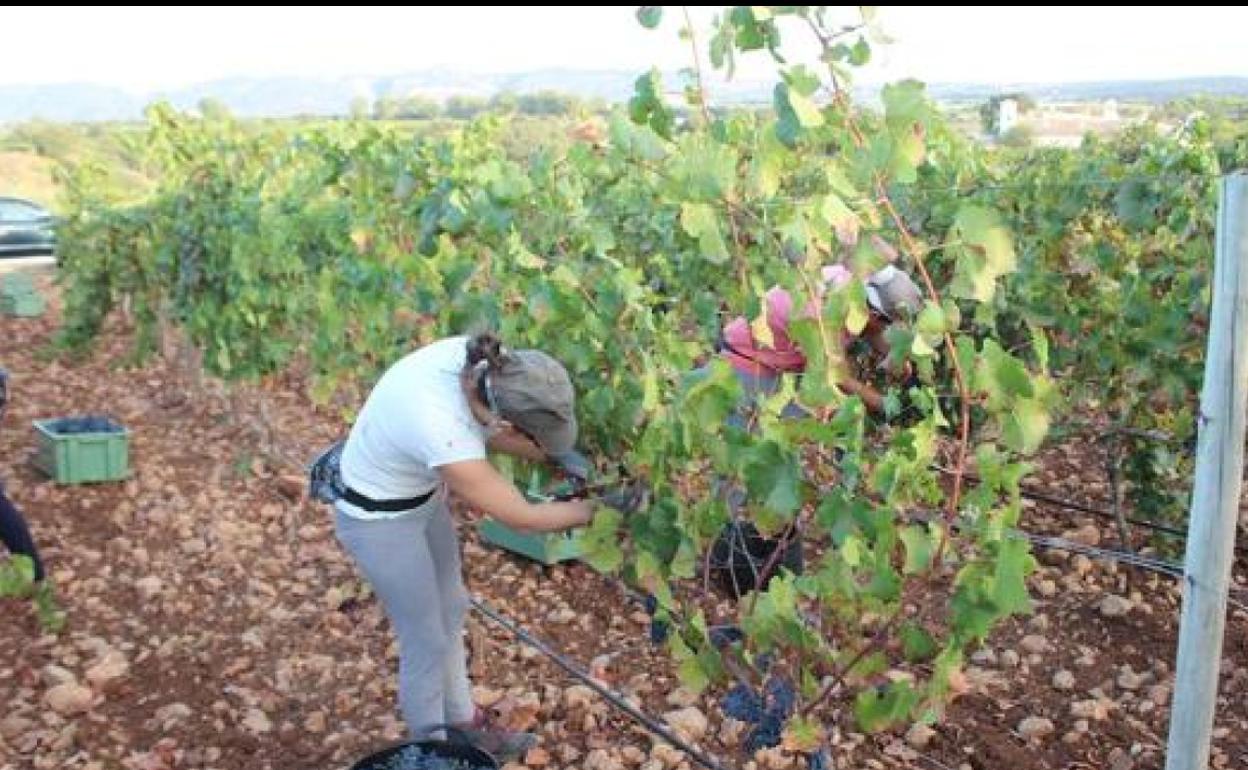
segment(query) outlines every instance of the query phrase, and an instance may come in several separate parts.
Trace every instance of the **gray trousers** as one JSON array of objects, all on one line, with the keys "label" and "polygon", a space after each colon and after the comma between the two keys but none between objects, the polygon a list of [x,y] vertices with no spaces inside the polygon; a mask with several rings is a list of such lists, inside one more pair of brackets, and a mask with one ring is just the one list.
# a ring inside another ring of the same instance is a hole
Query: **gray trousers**
[{"label": "gray trousers", "polygon": [[365,520],[336,511],[336,534],[369,581],[382,604],[399,642],[399,700],[403,717],[414,738],[424,737],[435,725],[471,722],[474,712],[463,634],[470,599],[463,582],[459,542],[446,500],[440,494],[415,512],[391,519]]}]

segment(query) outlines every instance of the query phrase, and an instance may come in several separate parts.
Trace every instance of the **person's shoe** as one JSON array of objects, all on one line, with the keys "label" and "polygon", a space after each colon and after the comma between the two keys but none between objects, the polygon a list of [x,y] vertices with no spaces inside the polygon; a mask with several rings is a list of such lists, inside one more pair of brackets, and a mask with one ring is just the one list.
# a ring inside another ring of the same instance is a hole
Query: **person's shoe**
[{"label": "person's shoe", "polygon": [[454,725],[454,731],[460,735],[448,735],[452,740],[461,739],[486,752],[502,762],[522,759],[527,752],[537,744],[537,735],[527,732],[506,730],[491,724],[487,712],[478,708],[472,722]]}]

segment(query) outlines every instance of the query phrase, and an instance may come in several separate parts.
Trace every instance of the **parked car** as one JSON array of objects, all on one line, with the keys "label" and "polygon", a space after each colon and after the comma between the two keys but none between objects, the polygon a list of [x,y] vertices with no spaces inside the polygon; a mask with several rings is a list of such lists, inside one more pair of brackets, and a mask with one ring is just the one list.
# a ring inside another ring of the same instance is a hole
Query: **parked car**
[{"label": "parked car", "polygon": [[9,197],[0,197],[0,258],[11,256],[50,255],[55,253],[55,220],[52,214],[37,204],[27,200]]}]

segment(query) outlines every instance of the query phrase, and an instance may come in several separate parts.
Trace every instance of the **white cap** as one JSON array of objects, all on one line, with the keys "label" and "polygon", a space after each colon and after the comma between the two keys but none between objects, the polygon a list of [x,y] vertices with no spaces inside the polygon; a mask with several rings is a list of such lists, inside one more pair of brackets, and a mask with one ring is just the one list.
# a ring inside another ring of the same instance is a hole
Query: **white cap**
[{"label": "white cap", "polygon": [[890,319],[900,310],[904,308],[909,313],[916,313],[923,304],[922,294],[918,287],[906,273],[890,263],[870,276],[866,283],[866,291],[869,303],[875,310]]}]

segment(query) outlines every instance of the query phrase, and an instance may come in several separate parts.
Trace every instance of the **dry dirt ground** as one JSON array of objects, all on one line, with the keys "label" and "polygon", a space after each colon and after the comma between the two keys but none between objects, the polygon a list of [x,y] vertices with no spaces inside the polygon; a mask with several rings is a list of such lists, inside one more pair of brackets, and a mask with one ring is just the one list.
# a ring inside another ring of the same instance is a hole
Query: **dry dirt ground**
[{"label": "dry dirt ground", "polygon": [[[157,358],[138,369],[122,367],[127,335],[118,329],[87,360],[70,362],[45,355],[56,314],[38,320],[0,318],[0,363],[14,375],[14,402],[0,429],[0,475],[31,522],[69,621],[61,635],[43,633],[26,601],[0,599],[0,768],[289,770],[341,768],[401,735],[394,692],[395,651],[385,619],[335,540],[326,510],[283,494],[279,476],[291,472],[263,460],[262,434],[238,405],[248,399],[191,398],[175,370]],[[1079,556],[1041,552],[1043,567],[1032,579],[1037,612],[999,628],[966,670],[970,688],[934,729],[866,736],[852,732],[847,719],[828,725],[836,767],[998,770],[1162,768],[1180,598],[1173,579]],[[747,758],[739,747],[740,725],[721,716],[715,691],[696,697],[679,689],[666,653],[647,640],[647,617],[616,583],[579,564],[545,568],[481,545],[467,522],[462,527],[471,590],[658,715],[689,708],[677,721],[691,739],[732,768],[806,767],[805,761],[776,751]],[[476,617],[470,624],[477,698],[513,724],[539,731],[543,743],[516,768],[684,768],[691,764],[531,650]],[[125,483],[58,487],[31,468],[32,419],[83,413],[111,413],[131,430],[133,474]],[[1214,755],[1217,768],[1248,767],[1248,613],[1236,609],[1228,621]],[[268,418],[290,455],[306,458],[342,429],[340,421],[316,413],[295,389],[267,384]],[[1104,499],[1079,445],[1048,449],[1033,483],[1081,500]],[[1029,506],[1025,526],[1044,533],[1081,530],[1081,538],[1110,541],[1112,531],[1059,510]],[[1100,605],[1110,594],[1125,599],[1125,613],[1107,617]],[[1033,738],[1024,737],[1019,726],[1029,716],[1048,720]],[[1248,570],[1236,567],[1239,591]]]}]

